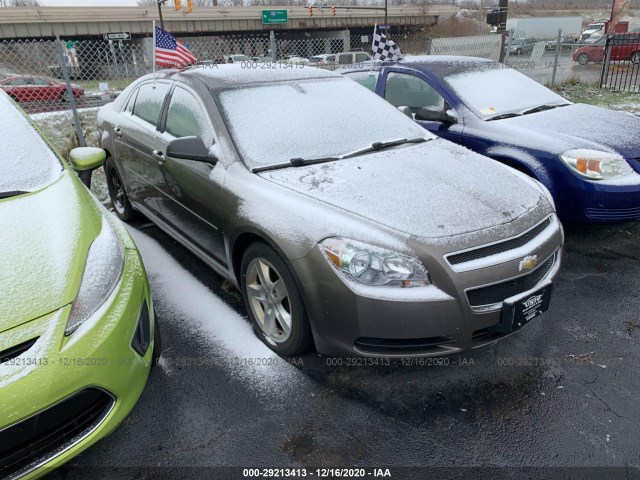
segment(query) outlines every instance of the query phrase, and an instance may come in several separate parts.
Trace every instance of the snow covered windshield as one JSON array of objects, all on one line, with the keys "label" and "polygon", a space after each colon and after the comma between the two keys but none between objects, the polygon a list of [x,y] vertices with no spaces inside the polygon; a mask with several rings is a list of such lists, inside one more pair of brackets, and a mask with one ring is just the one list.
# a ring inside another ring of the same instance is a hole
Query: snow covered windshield
[{"label": "snow covered windshield", "polygon": [[34,129],[25,116],[2,95],[0,95],[0,110],[3,120],[2,140],[0,142],[0,194],[11,192],[30,191],[43,187],[59,177],[63,170],[61,163],[45,141]]},{"label": "snow covered windshield", "polygon": [[351,80],[344,78],[295,80],[236,88],[219,91],[216,96],[226,123],[235,144],[246,165],[251,169],[286,163],[293,158],[311,159],[341,156],[367,147],[376,142],[384,142],[402,139],[433,138],[430,134],[381,98]]},{"label": "snow covered windshield", "polygon": [[482,118],[485,119],[509,113],[521,113],[526,110],[545,105],[564,105],[570,103],[564,98],[523,74],[513,69],[494,63],[487,63],[487,69],[475,69],[465,72],[444,76],[444,79],[466,105]]}]

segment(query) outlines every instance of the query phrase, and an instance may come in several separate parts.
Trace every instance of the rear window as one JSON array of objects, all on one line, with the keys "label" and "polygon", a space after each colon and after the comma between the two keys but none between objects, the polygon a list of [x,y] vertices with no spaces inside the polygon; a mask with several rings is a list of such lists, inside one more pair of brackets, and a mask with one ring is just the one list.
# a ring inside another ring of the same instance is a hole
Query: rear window
[{"label": "rear window", "polygon": [[137,94],[134,108],[132,114],[155,126],[157,123],[164,99],[169,87],[169,85],[165,83],[146,83],[141,86]]},{"label": "rear window", "polygon": [[51,183],[59,177],[63,170],[62,164],[46,142],[34,128],[22,112],[13,106],[5,94],[0,93],[0,110],[3,121],[3,131],[0,143],[0,192],[21,191],[31,191],[39,189]]},{"label": "rear window", "polygon": [[356,82],[372,91],[375,91],[376,81],[377,83],[378,72],[371,72],[368,71],[364,72],[358,72],[348,73],[344,74],[344,76]]}]

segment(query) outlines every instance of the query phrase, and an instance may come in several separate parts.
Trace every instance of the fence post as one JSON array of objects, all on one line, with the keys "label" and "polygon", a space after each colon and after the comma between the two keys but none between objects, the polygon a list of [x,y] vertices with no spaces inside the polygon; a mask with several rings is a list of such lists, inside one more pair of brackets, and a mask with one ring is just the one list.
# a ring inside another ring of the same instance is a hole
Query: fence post
[{"label": "fence post", "polygon": [[561,37],[562,29],[560,28],[559,27],[558,32],[555,53],[553,69],[551,82],[551,86],[555,86],[557,70],[559,58],[559,53],[561,46]]},{"label": "fence post", "polygon": [[272,62],[275,63],[277,59],[276,43],[275,39],[275,35],[274,31],[270,31],[270,45]]},{"label": "fence post", "polygon": [[608,81],[608,76],[611,58],[611,52],[612,48],[611,41],[611,37],[607,36],[605,47],[605,57],[602,66],[599,88],[604,88],[605,82]]},{"label": "fence post", "polygon": [[432,46],[432,38],[428,38],[427,41],[426,54],[429,55],[431,54]]},{"label": "fence post", "polygon": [[501,42],[501,46],[500,57],[504,56],[503,63],[508,66],[509,64],[511,47],[512,35],[513,30],[504,33],[503,36],[506,35],[506,53],[505,50],[505,42],[503,41]]},{"label": "fence post", "polygon": [[69,72],[67,68],[62,44],[58,35],[56,35],[56,39],[55,41],[58,54],[58,59],[64,79],[66,84],[67,96],[71,109],[74,121],[75,128],[79,146],[85,147],[86,145],[85,139],[81,127],[78,115],[76,101],[73,92],[70,80]]}]

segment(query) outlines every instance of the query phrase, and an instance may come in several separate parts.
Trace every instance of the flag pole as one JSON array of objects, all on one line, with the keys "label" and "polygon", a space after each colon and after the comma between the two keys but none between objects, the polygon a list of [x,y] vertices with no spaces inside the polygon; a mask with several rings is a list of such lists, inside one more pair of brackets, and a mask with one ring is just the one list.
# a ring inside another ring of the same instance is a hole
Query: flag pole
[{"label": "flag pole", "polygon": [[374,26],[372,41],[371,47],[372,51],[372,57],[370,67],[369,76],[372,76],[373,74],[373,62],[375,61],[374,57],[375,53],[373,50],[373,42],[375,41],[375,37],[377,26],[377,22]]},{"label": "flag pole", "polygon": [[153,80],[155,86],[156,80],[156,23],[154,19],[153,24],[153,41],[152,49],[153,75]]}]

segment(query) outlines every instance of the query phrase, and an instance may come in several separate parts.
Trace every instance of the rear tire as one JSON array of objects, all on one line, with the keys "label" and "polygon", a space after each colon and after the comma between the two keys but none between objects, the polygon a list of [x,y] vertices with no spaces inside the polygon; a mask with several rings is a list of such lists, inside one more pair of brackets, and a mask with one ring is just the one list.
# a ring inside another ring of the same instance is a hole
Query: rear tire
[{"label": "rear tire", "polygon": [[109,195],[116,214],[120,220],[127,222],[133,219],[136,213],[129,200],[123,182],[112,157],[110,155],[106,160],[104,167]]},{"label": "rear tire", "polygon": [[633,52],[630,58],[630,61],[634,64],[639,64],[640,62],[640,51],[637,51]]},{"label": "rear tire", "polygon": [[583,53],[578,56],[578,60],[577,60],[580,65],[586,65],[589,63],[590,59],[588,54],[584,53]]},{"label": "rear tire", "polygon": [[312,345],[312,333],[305,307],[298,286],[286,263],[271,247],[261,242],[255,242],[248,247],[243,257],[241,267],[241,286],[246,308],[256,334],[270,349],[283,356],[299,355],[309,350]]},{"label": "rear tire", "polygon": [[154,309],[154,344],[152,358],[152,367],[158,365],[162,351],[162,346],[161,333],[160,326]]}]

